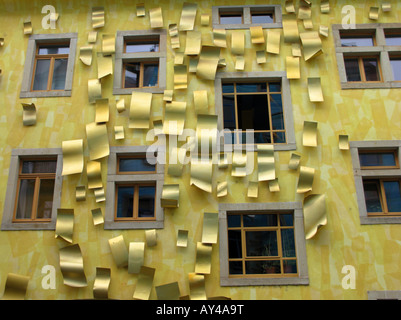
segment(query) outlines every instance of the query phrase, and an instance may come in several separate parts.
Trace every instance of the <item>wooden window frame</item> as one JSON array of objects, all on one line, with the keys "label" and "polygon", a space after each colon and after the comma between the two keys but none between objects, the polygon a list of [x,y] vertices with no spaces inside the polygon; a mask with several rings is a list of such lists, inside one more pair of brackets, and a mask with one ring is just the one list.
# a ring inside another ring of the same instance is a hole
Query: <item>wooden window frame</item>
[{"label": "wooden window frame", "polygon": [[128,174],[133,175],[149,174],[153,174],[157,173],[157,162],[156,165],[154,167],[154,171],[120,171],[120,159],[146,159],[146,155],[119,155],[121,154],[117,155],[117,174],[124,175]]},{"label": "wooden window frame", "polygon": [[360,169],[365,170],[372,170],[391,169],[399,169],[400,167],[398,155],[398,149],[360,149],[359,151],[359,155],[362,154],[366,154],[373,153],[377,154],[384,153],[393,153],[395,161],[395,165],[393,166],[360,166]]},{"label": "wooden window frame", "polygon": [[[381,65],[380,61],[380,57],[373,55],[367,55],[369,56],[364,55],[360,55],[356,56],[352,55],[352,56],[348,55],[344,55],[344,63],[345,65],[345,60],[358,59],[358,65],[361,81],[346,81],[349,83],[383,83],[383,78]],[[377,67],[378,75],[380,79],[379,81],[367,81],[366,79],[366,75],[364,65],[364,59],[376,59],[377,63]],[[345,67],[345,71],[347,74],[346,65]]]},{"label": "wooden window frame", "polygon": [[[150,64],[157,64],[159,70],[160,68],[159,61],[155,60],[151,61],[152,60],[147,60],[143,61],[129,62],[127,61],[123,63],[122,81],[123,89],[137,89],[150,88],[150,89],[159,87],[159,81],[160,73],[158,69],[158,73],[157,85],[155,86],[145,86],[143,85],[144,75],[145,65]],[[125,85],[126,66],[132,64],[139,64],[140,68],[139,73],[139,86],[137,87],[127,88]]]}]

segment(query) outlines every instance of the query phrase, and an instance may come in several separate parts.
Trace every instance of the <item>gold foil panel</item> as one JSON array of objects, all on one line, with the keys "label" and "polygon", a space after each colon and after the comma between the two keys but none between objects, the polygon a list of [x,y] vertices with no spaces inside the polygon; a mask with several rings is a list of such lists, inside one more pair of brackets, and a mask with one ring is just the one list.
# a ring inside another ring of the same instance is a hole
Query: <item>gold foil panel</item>
[{"label": "gold foil panel", "polygon": [[190,293],[190,299],[193,300],[206,300],[207,298],[205,290],[205,276],[202,274],[190,273],[188,274]]},{"label": "gold foil panel", "polygon": [[317,130],[318,124],[317,122],[309,121],[304,121],[303,136],[303,146],[308,147],[317,147]]},{"label": "gold foil panel", "polygon": [[178,282],[174,282],[168,284],[157,286],[155,288],[158,300],[179,300],[180,296],[180,291],[179,287]]},{"label": "gold foil panel", "polygon": [[297,189],[297,193],[306,193],[312,190],[313,181],[314,179],[315,170],[316,169],[302,166],[301,165],[300,170],[298,184]]},{"label": "gold foil panel", "polygon": [[97,161],[88,161],[87,164],[87,171],[88,185],[88,189],[95,189],[102,188],[103,184],[101,174],[101,163]]},{"label": "gold foil panel", "polygon": [[184,163],[187,151],[185,148],[175,147],[173,147],[170,151],[169,155],[168,174],[171,176],[177,177],[181,177],[183,170],[183,163]]},{"label": "gold foil panel", "polygon": [[176,245],[177,247],[186,248],[188,244],[188,230],[178,230],[177,239]]},{"label": "gold foil panel", "polygon": [[101,53],[98,53],[97,56],[97,63],[98,79],[100,79],[113,74],[113,63],[112,56],[105,56]]},{"label": "gold foil panel", "polygon": [[150,24],[152,29],[155,28],[163,28],[163,21],[162,8],[160,7],[156,7],[158,8],[153,8],[149,10]]},{"label": "gold foil panel", "polygon": [[185,123],[186,113],[186,108],[187,104],[184,102],[173,101],[165,106],[165,112],[163,126],[163,133],[171,135],[181,135],[183,132]]},{"label": "gold foil panel", "polygon": [[166,208],[178,208],[179,206],[179,199],[180,193],[179,184],[164,184],[162,193],[161,202],[161,207]]},{"label": "gold foil panel", "polygon": [[131,274],[137,274],[141,271],[140,270],[144,263],[145,246],[145,242],[130,242],[129,245],[128,267],[128,273]]},{"label": "gold foil panel", "polygon": [[177,65],[175,66],[174,67],[174,89],[176,90],[187,89],[188,76],[187,71],[187,66],[185,65]]},{"label": "gold foil panel", "polygon": [[198,64],[196,73],[199,78],[206,80],[215,80],[216,73],[218,64],[220,59],[220,48],[218,47],[207,46],[203,46],[201,52]]},{"label": "gold foil panel", "polygon": [[136,286],[134,293],[133,298],[137,300],[149,300],[149,299],[153,285],[153,281],[155,272],[155,270],[156,269],[143,266],[142,266],[139,274]]},{"label": "gold foil panel", "polygon": [[289,169],[292,170],[297,170],[300,164],[301,156],[295,153],[292,153],[291,156],[289,164]]},{"label": "gold foil panel", "polygon": [[349,139],[348,135],[339,135],[339,149],[345,151],[350,150]]},{"label": "gold foil panel", "polygon": [[119,114],[120,113],[121,113],[125,111],[126,109],[125,104],[125,100],[126,99],[122,98],[116,101],[116,108]]},{"label": "gold foil panel", "polygon": [[299,40],[299,31],[296,16],[291,14],[286,14],[282,16],[283,31],[284,41],[286,43],[291,43],[298,42]]},{"label": "gold foil panel", "polygon": [[164,92],[163,101],[167,102],[171,102],[173,101],[173,97],[174,91],[172,90],[164,90]]},{"label": "gold foil panel", "polygon": [[131,97],[130,111],[129,118],[129,129],[150,129],[150,119],[152,100],[152,93],[136,91],[133,91]]},{"label": "gold foil panel", "polygon": [[77,186],[76,189],[76,194],[75,192],[76,197],[76,201],[78,202],[85,201],[86,199],[86,187],[84,186]]},{"label": "gold foil panel", "polygon": [[302,57],[302,54],[301,47],[300,43],[292,43],[292,56],[295,57]]},{"label": "gold foil panel", "polygon": [[74,209],[57,209],[57,218],[55,234],[55,238],[61,238],[66,241],[72,244],[73,240],[74,218]]},{"label": "gold foil panel", "polygon": [[271,30],[267,30],[267,39],[266,52],[274,54],[278,54],[281,52],[280,51],[281,31],[279,30],[269,29]]},{"label": "gold foil panel", "polygon": [[210,15],[208,14],[201,14],[201,26],[209,26],[210,22]]},{"label": "gold foil panel", "polygon": [[234,177],[245,177],[247,173],[247,155],[245,151],[239,150],[234,150],[233,154],[232,163],[232,170],[231,175]]},{"label": "gold foil panel", "polygon": [[199,242],[197,244],[196,260],[195,269],[195,273],[200,274],[210,274],[211,272],[211,263],[212,245]]},{"label": "gold foil panel", "polygon": [[202,35],[201,32],[197,31],[187,31],[186,42],[185,55],[199,55],[201,51],[201,39]]},{"label": "gold foil panel", "polygon": [[109,121],[109,99],[100,99],[96,100],[96,109],[95,122],[98,124],[105,123]]},{"label": "gold foil panel", "polygon": [[304,56],[304,60],[307,61],[322,54],[323,53],[322,48],[322,42],[318,32],[316,31],[308,31],[306,32],[300,33],[301,42],[302,42]]},{"label": "gold foil panel", "polygon": [[274,145],[257,145],[257,150],[258,172],[258,181],[267,181],[274,180],[276,177],[275,161],[274,152]]},{"label": "gold foil panel", "polygon": [[62,176],[82,173],[84,167],[83,142],[82,138],[78,140],[62,141],[63,163]]},{"label": "gold foil panel", "polygon": [[169,27],[169,33],[170,37],[171,45],[173,49],[177,49],[180,48],[180,42],[178,29],[177,24],[170,24]]},{"label": "gold foil panel", "polygon": [[195,3],[190,3],[184,2],[180,20],[179,25],[179,30],[182,31],[190,31],[194,29],[195,20],[197,11],[197,4]]},{"label": "gold foil panel", "polygon": [[324,100],[321,84],[321,80],[320,77],[309,77],[308,80],[308,88],[309,98],[311,102],[323,102]]},{"label": "gold foil panel", "polygon": [[213,43],[216,47],[225,48],[227,47],[226,32],[226,30],[224,29],[213,29]]},{"label": "gold foil panel", "polygon": [[305,4],[305,2],[301,1],[299,6],[298,13],[298,19],[300,20],[304,20],[311,19],[312,14],[311,7],[310,5]]},{"label": "gold foil panel", "polygon": [[107,128],[106,124],[101,124],[91,123],[86,126],[86,131],[87,139],[89,150],[89,154],[90,160],[95,160],[103,158],[108,156],[110,152],[109,145],[108,137]]},{"label": "gold foil panel", "polygon": [[0,47],[3,47],[4,45],[5,38],[4,40],[4,38],[0,38]]},{"label": "gold foil panel", "polygon": [[106,200],[105,195],[105,191],[103,187],[102,188],[96,189],[94,190],[94,194],[96,202],[97,203],[104,202]]},{"label": "gold foil panel", "polygon": [[300,59],[299,57],[287,56],[286,59],[286,66],[287,78],[290,79],[300,79],[301,75],[300,74]]},{"label": "gold foil panel", "polygon": [[95,29],[99,28],[104,27],[105,23],[105,16],[104,7],[93,7],[92,10],[92,28]]},{"label": "gold foil panel", "polygon": [[37,118],[37,112],[36,107],[34,103],[26,104],[28,103],[22,103],[23,111],[23,125],[26,126],[32,126],[36,124]]},{"label": "gold foil panel", "polygon": [[314,25],[313,27],[313,21],[310,19],[305,19],[304,21],[303,19],[303,24],[305,29],[313,29]]},{"label": "gold foil panel", "polygon": [[304,220],[305,238],[310,239],[314,237],[321,226],[327,225],[326,202],[326,195],[316,194],[315,195],[311,195],[305,198],[303,206],[304,216]]},{"label": "gold foil panel", "polygon": [[218,228],[219,220],[218,213],[215,213],[205,212],[203,216],[203,223],[202,238],[201,242],[204,244],[217,244],[218,234]]},{"label": "gold foil panel", "polygon": [[125,139],[124,126],[114,126],[115,141],[116,140],[121,140]]},{"label": "gold foil panel", "polygon": [[217,127],[218,125],[218,115],[209,115],[199,114],[197,117],[197,121],[196,136],[197,140],[198,154],[208,154],[206,155],[212,154],[213,150],[216,150],[216,144],[218,133]]},{"label": "gold foil panel", "polygon": [[92,80],[88,80],[88,91],[89,103],[93,104],[97,100],[102,98],[102,92],[101,83],[99,79],[90,79]]},{"label": "gold foil panel", "polygon": [[391,12],[392,6],[391,8],[391,3],[388,1],[382,1],[381,7],[383,12]]},{"label": "gold foil panel", "polygon": [[231,53],[234,55],[244,55],[245,51],[245,32],[241,30],[233,30],[231,36]]},{"label": "gold foil panel", "polygon": [[228,192],[228,185],[227,181],[217,182],[217,196],[218,198],[227,196]]},{"label": "gold foil panel", "polygon": [[80,48],[80,59],[85,65],[89,66],[92,64],[93,50],[93,46],[91,45],[87,45],[89,46],[84,46]]},{"label": "gold foil panel", "polygon": [[378,7],[370,7],[369,15],[369,19],[374,20],[378,20],[379,16],[379,12],[380,8]]},{"label": "gold foil panel", "polygon": [[249,181],[248,186],[247,196],[250,198],[257,198],[258,196],[258,182],[253,181]]},{"label": "gold foil panel", "polygon": [[94,299],[108,299],[108,293],[111,280],[111,269],[107,268],[103,268],[97,267],[96,270],[96,276],[93,287],[93,293]]},{"label": "gold foil panel", "polygon": [[179,36],[178,28],[177,24],[170,24],[169,27],[169,33],[170,37],[175,37]]},{"label": "gold foil panel", "polygon": [[[228,160],[232,160],[232,154],[230,153],[220,153],[219,155],[218,164],[218,168],[221,169],[227,169],[230,161]],[[231,157],[231,159],[228,158]]]},{"label": "gold foil panel", "polygon": [[322,0],[321,3],[320,7],[321,11],[321,13],[327,14],[330,13],[330,5],[329,0]]},{"label": "gold foil panel", "polygon": [[145,4],[143,3],[141,3],[136,5],[136,16],[139,17],[144,17],[146,15]]},{"label": "gold foil panel", "polygon": [[245,67],[245,57],[243,56],[236,56],[236,58],[235,69],[239,71],[243,71]]},{"label": "gold foil panel", "polygon": [[252,44],[264,44],[265,42],[264,34],[263,32],[263,28],[260,26],[252,26],[254,27],[250,27],[251,41]]},{"label": "gold foil panel", "polygon": [[1,300],[25,300],[26,293],[30,278],[26,276],[23,276],[18,274],[8,273],[7,278],[5,286],[4,293]]},{"label": "gold foil panel", "polygon": [[82,253],[79,244],[75,244],[60,249],[59,252],[60,269],[63,276],[63,283],[68,286],[73,287],[79,288],[87,286],[87,282],[86,277],[84,271],[84,265]]},{"label": "gold foil panel", "polygon": [[24,31],[24,35],[31,35],[33,32],[32,24],[31,21],[26,21],[28,22],[24,22],[23,31]]},{"label": "gold foil panel", "polygon": [[104,224],[104,220],[101,208],[91,209],[93,224],[95,226],[99,225]]},{"label": "gold foil panel", "polygon": [[256,52],[256,59],[258,64],[262,64],[266,63],[267,59],[266,61],[266,55],[264,50],[261,50]]},{"label": "gold foil panel", "polygon": [[88,34],[88,43],[96,43],[97,39],[98,32],[96,31],[90,31]]},{"label": "gold foil panel", "polygon": [[118,268],[119,267],[126,267],[128,264],[128,252],[124,239],[125,238],[121,235],[114,238],[108,240],[110,248],[114,261]]},{"label": "gold foil panel", "polygon": [[295,9],[294,0],[286,0],[285,4],[285,8],[287,13],[295,13]]},{"label": "gold foil panel", "polygon": [[197,112],[202,112],[208,111],[209,105],[208,101],[208,97],[207,90],[202,90],[198,91],[193,91],[194,105]]},{"label": "gold foil panel", "polygon": [[269,181],[269,190],[271,193],[280,192],[280,188],[278,180],[278,178],[277,178],[274,180]]},{"label": "gold foil panel", "polygon": [[184,58],[185,56],[183,52],[175,52],[174,63],[176,65],[180,65],[184,64]]},{"label": "gold foil panel", "polygon": [[329,27],[321,25],[319,27],[319,34],[327,38],[329,35]]},{"label": "gold foil panel", "polygon": [[157,245],[157,231],[156,229],[152,229],[150,230],[146,230],[145,233],[146,243],[147,247],[153,247]]},{"label": "gold foil panel", "polygon": [[102,37],[102,54],[105,56],[111,55],[111,54],[115,53],[115,41],[116,43],[115,35],[113,34],[103,34]]},{"label": "gold foil panel", "polygon": [[191,174],[190,185],[194,185],[205,192],[212,193],[212,183],[213,167],[213,163],[211,159],[192,159],[191,164]]}]

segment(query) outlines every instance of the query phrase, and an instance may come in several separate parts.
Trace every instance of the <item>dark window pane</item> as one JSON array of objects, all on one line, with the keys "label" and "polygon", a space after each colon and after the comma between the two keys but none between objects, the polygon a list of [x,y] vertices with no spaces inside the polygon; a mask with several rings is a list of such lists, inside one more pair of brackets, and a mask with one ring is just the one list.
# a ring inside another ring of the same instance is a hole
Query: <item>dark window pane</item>
[{"label": "dark window pane", "polygon": [[155,170],[155,166],[148,163],[148,162],[145,156],[144,158],[119,158],[119,172],[154,172]]},{"label": "dark window pane", "polygon": [[359,37],[343,37],[342,35],[341,40],[341,45],[344,47],[350,47],[369,46],[374,46],[373,36]]},{"label": "dark window pane", "polygon": [[297,272],[297,265],[296,260],[284,260],[283,263],[283,272],[289,274],[296,274]]},{"label": "dark window pane", "polygon": [[267,84],[265,83],[237,83],[236,85],[236,89],[237,93],[250,93],[259,92],[267,92]]},{"label": "dark window pane", "polygon": [[31,219],[32,210],[34,193],[35,187],[35,181],[34,179],[30,180],[27,180],[23,179],[25,180],[20,180],[20,184],[18,200],[17,207],[16,215],[16,219]]},{"label": "dark window pane", "polygon": [[127,41],[126,44],[126,53],[148,52],[158,52],[159,50],[159,43],[158,39],[153,41],[145,41],[137,42],[133,41],[131,42]]},{"label": "dark window pane", "polygon": [[269,91],[272,93],[277,92],[281,92],[281,84],[279,83],[269,83]]},{"label": "dark window pane", "polygon": [[382,152],[380,153],[361,153],[359,154],[360,162],[361,167],[367,167],[392,166],[396,166],[396,161],[395,156],[393,152]]},{"label": "dark window pane", "polygon": [[234,96],[223,96],[223,112],[224,124],[224,128],[232,130],[236,129],[235,112],[235,105]]},{"label": "dark window pane", "polygon": [[38,59],[36,62],[36,67],[34,79],[33,89],[34,91],[47,90],[48,78],[49,80],[50,60],[48,59]]},{"label": "dark window pane", "polygon": [[401,59],[399,58],[391,58],[390,61],[392,68],[394,81],[401,81]]},{"label": "dark window pane", "polygon": [[387,203],[389,213],[390,212],[401,212],[401,196],[400,185],[399,181],[384,181],[383,184],[384,186]]},{"label": "dark window pane", "polygon": [[347,77],[347,81],[350,82],[357,81],[361,81],[358,59],[344,59],[345,66]]},{"label": "dark window pane", "polygon": [[285,132],[274,132],[273,135],[274,139],[274,143],[286,143],[286,137]]},{"label": "dark window pane", "polygon": [[[268,132],[255,132],[254,135],[254,143],[257,144],[271,143],[271,134]],[[243,137],[244,140],[245,136],[245,134]]]},{"label": "dark window pane", "polygon": [[232,228],[241,227],[241,215],[228,215],[227,218],[228,228]]},{"label": "dark window pane", "polygon": [[401,36],[399,35],[386,35],[386,45],[390,46],[401,45]]},{"label": "dark window pane", "polygon": [[282,102],[282,98],[281,94],[271,94],[270,97],[271,114],[272,118],[272,122],[273,130],[283,130],[285,129],[284,124],[284,120]]},{"label": "dark window pane", "polygon": [[294,229],[281,229],[282,250],[282,256],[285,257],[296,257],[295,244],[295,242]]},{"label": "dark window pane", "polygon": [[242,250],[241,231],[239,230],[229,230],[228,232],[229,252],[229,258],[233,259],[238,258],[242,258]]},{"label": "dark window pane", "polygon": [[378,64],[377,59],[373,58],[366,58],[364,59],[363,60],[364,69],[365,71],[366,81],[380,81],[380,77],[378,68]]},{"label": "dark window pane", "polygon": [[68,59],[56,59],[54,65],[54,69],[52,83],[52,90],[64,90],[65,88],[66,75],[67,71]]},{"label": "dark window pane", "polygon": [[367,212],[383,212],[383,211],[380,200],[380,196],[379,187],[378,183],[372,182],[364,181],[364,189],[365,199],[367,210]]},{"label": "dark window pane", "polygon": [[277,216],[276,214],[256,214],[254,215],[243,215],[243,219],[244,227],[265,227],[276,226],[278,225]]},{"label": "dark window pane", "polygon": [[153,186],[140,186],[139,189],[138,215],[139,218],[154,217],[155,215],[155,200],[156,188]]},{"label": "dark window pane", "polygon": [[281,273],[280,261],[276,260],[271,260],[267,261],[247,261],[245,262],[246,274],[277,274]]},{"label": "dark window pane", "polygon": [[125,88],[135,88],[139,87],[140,69],[140,65],[138,64],[129,64],[125,65]]},{"label": "dark window pane", "polygon": [[38,50],[38,54],[41,55],[45,55],[64,54],[69,54],[69,45],[62,45],[64,46],[56,45],[52,45],[54,46],[48,45],[50,46],[40,46]]},{"label": "dark window pane", "polygon": [[133,216],[133,203],[134,191],[134,187],[125,187],[119,186],[117,190],[117,218],[132,218]]},{"label": "dark window pane", "polygon": [[276,231],[246,231],[246,248],[247,256],[278,256],[277,234]]},{"label": "dark window pane", "polygon": [[158,64],[145,64],[144,67],[143,83],[143,87],[153,87],[157,86],[158,82],[158,71],[159,67]]},{"label": "dark window pane", "polygon": [[51,218],[53,202],[54,188],[55,181],[51,179],[42,179],[40,182],[40,186],[36,218],[39,219],[47,219]]},{"label": "dark window pane", "polygon": [[253,24],[264,23],[272,23],[274,22],[273,13],[253,13],[251,14],[252,18],[252,22]]},{"label": "dark window pane", "polygon": [[270,129],[268,104],[266,95],[238,95],[237,98],[238,125],[238,129],[247,130],[245,129],[264,130],[268,130]]},{"label": "dark window pane", "polygon": [[229,14],[231,15],[225,14],[220,14],[220,24],[242,24],[242,15],[240,14]]},{"label": "dark window pane", "polygon": [[57,161],[23,161],[22,168],[22,172],[23,174],[44,173],[56,173]]},{"label": "dark window pane", "polygon": [[293,214],[280,214],[279,216],[280,222],[280,226],[292,226],[294,225],[294,221]]},{"label": "dark window pane", "polygon": [[232,84],[223,84],[222,87],[222,92],[225,93],[234,93],[234,85]]},{"label": "dark window pane", "polygon": [[243,270],[242,263],[241,261],[230,261],[229,264],[229,273],[233,275],[238,274],[243,274]]}]

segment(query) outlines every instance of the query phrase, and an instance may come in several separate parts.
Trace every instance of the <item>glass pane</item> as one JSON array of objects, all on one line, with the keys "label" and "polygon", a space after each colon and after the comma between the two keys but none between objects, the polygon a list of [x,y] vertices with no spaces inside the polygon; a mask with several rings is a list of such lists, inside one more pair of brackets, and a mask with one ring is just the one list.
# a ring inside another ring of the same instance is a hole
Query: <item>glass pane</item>
[{"label": "glass pane", "polygon": [[229,264],[229,274],[233,274],[231,275],[238,274],[243,274],[243,272],[242,261],[230,261]]},{"label": "glass pane", "polygon": [[383,211],[380,200],[380,196],[379,187],[378,183],[374,182],[372,182],[364,181],[363,186],[364,184],[365,203],[366,201],[367,212],[383,212]]},{"label": "glass pane", "polygon": [[285,132],[273,132],[274,142],[274,143],[278,144],[279,143],[286,143],[286,137]]},{"label": "glass pane", "polygon": [[242,250],[241,231],[239,230],[229,230],[228,232],[229,252],[229,258],[234,258],[232,259],[238,258],[242,258]]},{"label": "glass pane", "polygon": [[23,179],[25,180],[20,180],[20,185],[18,199],[16,215],[16,219],[31,219],[32,210],[34,193],[35,187],[35,181],[34,179],[28,180]]},{"label": "glass pane", "polygon": [[155,202],[156,188],[153,186],[140,186],[139,189],[138,215],[139,218],[154,217],[155,217]]},{"label": "glass pane", "polygon": [[270,97],[271,114],[272,118],[272,122],[273,130],[284,130],[284,119],[282,103],[282,98],[281,94],[271,94]]},{"label": "glass pane", "polygon": [[373,153],[360,153],[359,155],[360,163],[361,167],[367,167],[392,166],[396,166],[396,161],[395,156],[393,152],[385,152],[375,153],[371,152]]},{"label": "glass pane", "polygon": [[223,84],[222,87],[222,92],[225,93],[234,93],[234,85],[232,84]]},{"label": "glass pane", "polygon": [[246,274],[280,274],[281,272],[280,260],[270,260],[268,261],[247,261],[245,262]]},{"label": "glass pane", "polygon": [[24,174],[43,173],[56,173],[57,161],[23,161],[22,167],[22,171],[20,171]]},{"label": "glass pane", "polygon": [[132,218],[133,216],[133,205],[134,187],[132,186],[124,187],[120,186],[117,190],[117,218]]},{"label": "glass pane", "polygon": [[393,73],[393,77],[394,81],[401,81],[401,59],[397,59],[391,58],[390,61],[392,68]]},{"label": "glass pane", "polygon": [[297,272],[297,265],[296,260],[284,260],[283,263],[283,272],[288,274],[296,274]]},{"label": "glass pane", "polygon": [[281,229],[282,250],[282,256],[285,257],[296,257],[295,244],[295,242],[294,229]]},{"label": "glass pane", "polygon": [[33,90],[36,91],[43,90],[47,90],[48,79],[49,77],[50,64],[50,60],[48,59],[38,59],[36,62],[36,67],[34,79]]},{"label": "glass pane", "polygon": [[269,90],[271,93],[276,92],[281,92],[281,84],[279,83],[269,83]]},{"label": "glass pane", "polygon": [[256,24],[261,23],[272,23],[274,22],[273,13],[253,13],[251,14],[252,18],[252,23]]},{"label": "glass pane", "polygon": [[236,129],[235,112],[235,105],[234,96],[223,96],[223,112],[224,124],[224,128],[232,130]]},{"label": "glass pane", "polygon": [[344,59],[345,66],[347,77],[347,81],[350,82],[357,81],[361,81],[358,59]]},{"label": "glass pane", "polygon": [[364,59],[363,60],[364,69],[365,71],[366,81],[380,81],[380,77],[378,68],[378,64],[377,59],[373,58],[366,58]]},{"label": "glass pane", "polygon": [[229,14],[231,15],[226,14],[222,15],[221,13],[220,18],[220,24],[242,24],[242,15],[240,14]]},{"label": "glass pane", "polygon": [[401,45],[401,35],[386,35],[386,45],[390,46]]},{"label": "glass pane", "polygon": [[293,226],[294,224],[293,214],[280,214],[279,216],[280,222],[280,226]]},{"label": "glass pane", "polygon": [[228,215],[227,218],[228,228],[234,228],[241,227],[241,215]]},{"label": "glass pane", "polygon": [[244,227],[263,227],[276,226],[278,225],[277,216],[276,214],[256,214],[254,215],[244,215],[243,218]]},{"label": "glass pane", "polygon": [[234,132],[227,129],[225,129],[224,132],[224,144],[233,144],[234,142],[234,137],[235,133]]},{"label": "glass pane", "polygon": [[68,59],[56,59],[54,65],[54,69],[52,83],[52,90],[64,90],[65,88],[66,75],[67,71]]},{"label": "glass pane", "polygon": [[38,204],[36,218],[39,219],[49,219],[51,218],[53,202],[54,188],[55,181],[51,179],[40,180],[40,186]]},{"label": "glass pane", "polygon": [[158,40],[154,40],[152,41],[143,41],[139,42],[133,41],[131,42],[127,41],[126,44],[126,53],[148,52],[158,52],[159,50],[159,42]]},{"label": "glass pane", "polygon": [[248,93],[253,92],[251,93],[260,92],[267,92],[267,84],[265,83],[243,83],[245,84],[238,83],[240,84],[236,84],[236,87],[237,93]]},{"label": "glass pane", "polygon": [[369,46],[374,46],[373,36],[367,36],[365,37],[341,37],[341,45],[344,47],[350,47]]},{"label": "glass pane", "polygon": [[271,137],[271,133],[269,132],[255,132],[254,135],[254,143],[257,144],[263,144],[272,143]]},{"label": "glass pane", "polygon": [[126,64],[125,67],[125,88],[137,88],[139,87],[140,69],[140,65],[138,64]]},{"label": "glass pane", "polygon": [[156,169],[154,165],[149,164],[146,158],[146,157],[142,158],[119,158],[119,172],[155,172]]},{"label": "glass pane", "polygon": [[154,87],[158,85],[158,71],[159,67],[158,64],[145,64],[144,67],[143,83],[143,87]]},{"label": "glass pane", "polygon": [[247,130],[245,129],[264,130],[270,130],[269,111],[267,97],[267,95],[237,95],[237,101],[238,123],[238,129]]},{"label": "glass pane", "polygon": [[399,181],[384,181],[383,183],[385,191],[388,209],[389,212],[401,212],[401,196],[400,185]]},{"label": "glass pane", "polygon": [[38,50],[38,54],[41,55],[45,55],[64,54],[69,54],[69,45],[49,45],[47,46],[40,46]]},{"label": "glass pane", "polygon": [[278,256],[277,234],[276,231],[246,231],[246,248],[247,256]]}]

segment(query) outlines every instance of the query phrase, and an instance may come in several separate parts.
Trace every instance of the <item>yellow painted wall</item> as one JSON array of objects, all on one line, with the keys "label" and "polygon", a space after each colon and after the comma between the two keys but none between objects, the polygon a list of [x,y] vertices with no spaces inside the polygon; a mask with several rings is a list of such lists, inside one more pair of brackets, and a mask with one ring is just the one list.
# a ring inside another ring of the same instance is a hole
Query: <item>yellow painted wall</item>
[{"label": "yellow painted wall", "polygon": [[[206,292],[208,296],[227,296],[233,299],[367,299],[367,290],[401,290],[401,225],[360,226],[350,153],[338,151],[338,134],[348,134],[351,141],[376,140],[395,140],[401,138],[401,93],[398,89],[340,90],[332,33],[328,38],[323,38],[323,55],[306,63],[301,61],[301,80],[291,80],[293,111],[298,153],[302,154],[302,164],[317,169],[312,193],[327,194],[328,225],[322,228],[314,239],[307,241],[307,253],[310,284],[305,286],[219,287],[219,245],[213,245],[212,273],[206,276]],[[78,32],[78,48],[87,44],[87,33],[92,30],[90,17],[92,6],[104,5],[106,14],[106,24],[99,33],[115,33],[120,30],[150,30],[148,14],[145,18],[136,18],[136,1],[59,1],[55,6],[60,16],[56,30],[43,30],[41,24],[42,19],[41,8],[50,1],[13,1],[1,0],[0,5],[0,37],[5,37],[5,45],[0,50],[0,157],[0,209],[4,206],[11,152],[15,148],[60,148],[63,140],[84,139],[86,158],[88,154],[84,125],[94,120],[94,106],[88,103],[87,80],[97,78],[96,59],[90,68],[82,64],[77,53],[71,98],[19,99],[28,39],[22,32],[23,21],[31,17],[35,34]],[[74,243],[79,243],[83,252],[88,288],[74,289],[64,285],[59,266],[58,250],[66,244],[54,238],[54,231],[0,231],[0,294],[4,287],[8,272],[31,276],[26,299],[59,299],[91,298],[96,266],[110,267],[112,276],[109,297],[115,299],[131,299],[138,277],[114,266],[107,239],[123,234],[127,243],[145,240],[144,231],[107,231],[93,226],[90,210],[97,207],[93,194],[89,194],[86,202],[75,203],[75,186],[86,182],[86,175],[64,176],[61,207],[75,209]],[[185,167],[183,176],[180,180],[166,176],[166,183],[180,183],[181,190],[179,210],[165,210],[165,228],[158,231],[158,245],[145,250],[145,265],[156,268],[154,286],[179,281],[182,296],[189,294],[187,274],[194,271],[196,252],[196,242],[200,241],[202,229],[202,215],[204,211],[217,211],[219,202],[214,194],[208,194],[190,185],[189,165]],[[116,113],[112,91],[113,78],[109,76],[103,83],[103,95],[111,100],[110,120],[108,124],[110,145],[145,145],[146,132],[128,129],[128,111],[121,114]],[[304,196],[296,194],[297,173],[288,171],[287,165],[292,152],[276,152],[276,166],[281,188],[280,194],[270,194],[267,189],[260,189],[257,202],[303,201]],[[282,43],[280,56],[268,55],[267,64],[257,65],[255,58],[255,49],[250,42],[250,33],[246,31],[246,71],[285,71],[285,57],[291,54],[291,46]],[[190,74],[188,80],[188,89],[175,93],[175,100],[188,102],[186,128],[195,128],[196,120],[192,99],[192,90],[209,89],[209,101],[214,101],[214,88]],[[252,202],[246,196],[247,179],[230,178],[230,171],[219,171],[215,168],[214,181],[225,179],[229,180],[229,194],[223,202]],[[332,12],[328,15],[320,14],[319,6],[313,1],[313,27],[341,23],[341,8],[350,1],[330,1]],[[183,1],[146,1],[146,9],[162,6],[165,29],[170,24],[179,22]],[[196,28],[202,32],[203,44],[211,43],[211,27],[200,27],[200,13],[211,13],[211,5],[242,5],[242,0],[199,1]],[[319,122],[318,148],[302,148],[302,132],[304,119]],[[321,76],[325,103],[315,104],[308,102],[307,76]],[[34,102],[38,109],[37,125],[33,127],[23,127],[21,102]],[[44,290],[41,285],[42,277],[41,270],[44,265],[54,265],[57,271],[57,290]],[[343,265],[354,265],[357,271],[356,290],[344,290],[341,285]],[[353,1],[357,10],[356,23],[370,23],[368,16],[370,6],[379,5],[379,1]],[[392,12],[380,16],[379,23],[399,22],[401,18],[401,4],[392,0]],[[177,229],[189,229],[189,246],[185,249],[176,248],[175,243]],[[161,117],[163,113],[163,101],[161,93],[153,96],[152,117]],[[167,72],[168,89],[173,89],[173,52],[168,43],[168,57]],[[119,144],[113,139],[113,125],[125,125],[126,139]],[[223,49],[222,53],[227,62],[226,71],[234,71],[233,57],[229,49]],[[107,158],[102,161],[104,184],[107,176]],[[266,4],[266,1],[247,1],[247,4]],[[181,46],[185,46],[185,34],[181,33]],[[269,1],[269,4],[284,4],[284,1]],[[154,288],[150,299],[157,299]],[[94,52],[100,49],[99,37]],[[131,96],[124,96],[128,106]]]}]

